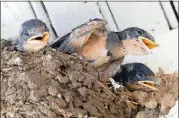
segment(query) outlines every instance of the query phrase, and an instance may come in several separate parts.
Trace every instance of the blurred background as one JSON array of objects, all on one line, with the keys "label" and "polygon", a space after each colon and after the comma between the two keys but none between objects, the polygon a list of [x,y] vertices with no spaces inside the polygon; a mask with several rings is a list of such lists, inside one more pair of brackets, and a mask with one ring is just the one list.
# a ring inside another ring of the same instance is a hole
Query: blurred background
[{"label": "blurred background", "polygon": [[9,39],[18,35],[19,29],[21,24],[26,20],[36,18],[40,19],[46,23],[50,29],[51,37],[50,42],[54,41],[58,37],[62,36],[69,32],[76,27],[92,19],[97,18],[102,18],[107,20],[109,28],[114,31],[120,31],[128,27],[139,27],[146,30],[151,33],[154,37],[162,35],[169,31],[178,27],[178,2],[169,2],[1,2],[1,38],[5,39]]}]

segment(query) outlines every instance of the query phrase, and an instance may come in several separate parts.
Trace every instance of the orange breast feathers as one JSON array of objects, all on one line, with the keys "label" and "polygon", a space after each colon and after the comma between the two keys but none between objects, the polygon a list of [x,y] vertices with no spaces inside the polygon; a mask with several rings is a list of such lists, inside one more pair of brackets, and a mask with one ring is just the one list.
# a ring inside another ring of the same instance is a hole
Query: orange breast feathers
[{"label": "orange breast feathers", "polygon": [[86,59],[95,60],[99,59],[100,58],[105,58],[106,55],[107,57],[107,52],[108,52],[106,48],[106,42],[107,44],[106,39],[108,37],[103,36],[99,36],[99,35],[92,34],[88,40],[81,48],[78,53],[80,55],[86,58]]}]

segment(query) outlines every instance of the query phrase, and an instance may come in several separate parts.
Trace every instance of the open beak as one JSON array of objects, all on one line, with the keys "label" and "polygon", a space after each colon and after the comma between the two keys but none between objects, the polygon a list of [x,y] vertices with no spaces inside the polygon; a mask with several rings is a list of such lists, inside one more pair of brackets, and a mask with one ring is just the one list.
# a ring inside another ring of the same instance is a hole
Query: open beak
[{"label": "open beak", "polygon": [[160,46],[154,42],[149,40],[149,39],[142,37],[138,37],[138,39],[134,38],[135,39],[126,40],[122,40],[123,46],[125,48],[126,54],[133,55],[147,55],[152,54],[152,50],[151,49],[155,47],[156,47]]},{"label": "open beak", "polygon": [[49,32],[44,32],[43,37],[41,41],[44,43],[47,43],[49,39],[49,36],[50,38]]},{"label": "open beak", "polygon": [[49,37],[49,32],[44,32],[43,34],[39,34],[28,39],[27,41],[35,41],[33,40],[39,41],[45,44],[47,44]]},{"label": "open beak", "polygon": [[147,38],[143,37],[139,37],[138,39],[144,43],[149,49],[152,49],[159,46],[158,44],[152,41]]},{"label": "open beak", "polygon": [[157,86],[161,83],[158,82],[150,81],[138,81],[138,85],[139,84],[152,90],[157,91],[158,91],[158,90]]},{"label": "open beak", "polygon": [[46,46],[49,38],[49,33],[47,32],[42,33],[44,34],[40,34],[32,37],[28,39],[26,43],[24,45],[24,49],[27,51],[36,51],[41,49]]}]

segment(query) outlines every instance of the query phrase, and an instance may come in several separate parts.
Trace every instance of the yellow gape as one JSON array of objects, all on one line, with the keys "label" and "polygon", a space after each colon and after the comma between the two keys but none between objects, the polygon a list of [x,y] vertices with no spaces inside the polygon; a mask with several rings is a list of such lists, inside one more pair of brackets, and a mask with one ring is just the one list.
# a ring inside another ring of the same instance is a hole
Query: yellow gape
[{"label": "yellow gape", "polygon": [[154,47],[158,47],[159,45],[152,41],[147,38],[143,37],[139,37],[139,38],[149,49],[153,49]]},{"label": "yellow gape", "polygon": [[44,32],[43,37],[41,41],[44,43],[48,43],[47,42],[49,38],[49,32]]},{"label": "yellow gape", "polygon": [[24,45],[24,49],[27,51],[37,51],[41,49],[46,46],[49,39],[49,32],[45,32],[44,31],[43,36],[34,36],[28,39],[26,43]]},{"label": "yellow gape", "polygon": [[141,81],[137,82],[141,85],[142,85],[156,91],[158,91],[157,84],[155,82],[149,81]]}]

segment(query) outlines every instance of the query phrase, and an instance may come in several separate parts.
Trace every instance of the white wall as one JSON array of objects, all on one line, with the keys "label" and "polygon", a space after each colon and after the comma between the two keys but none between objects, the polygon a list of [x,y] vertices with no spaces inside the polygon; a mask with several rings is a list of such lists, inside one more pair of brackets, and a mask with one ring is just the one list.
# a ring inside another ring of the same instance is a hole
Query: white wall
[{"label": "white wall", "polygon": [[158,2],[119,2],[117,3],[113,2],[109,2],[109,5],[111,9],[118,26],[120,30],[123,30],[128,27],[139,27],[148,31],[155,36],[163,34],[169,31],[169,30],[168,26]]},{"label": "white wall", "polygon": [[[58,37],[62,36],[69,32],[76,27],[94,18],[103,18],[108,21],[109,26],[111,30],[116,31],[122,30],[128,27],[136,26],[144,29],[148,31],[155,37],[163,34],[169,31],[169,27],[163,13],[166,13],[172,28],[177,28],[178,24],[174,15],[171,7],[169,2],[162,3],[165,11],[162,10],[159,2],[100,2],[86,2],[88,3],[80,2],[44,2],[45,9],[44,10],[42,2],[1,2],[1,38],[7,39],[14,37],[18,35],[20,25],[25,21],[29,19],[36,18],[40,19],[46,23],[50,30],[51,38],[50,42],[54,40]],[[176,7],[178,5],[175,3]],[[47,14],[45,11],[46,8]]]},{"label": "white wall", "polygon": [[100,13],[99,10],[98,5],[97,7],[96,2],[82,3],[84,2],[73,2],[75,3],[69,2],[44,2],[46,8],[48,12],[53,25],[57,33],[60,37],[71,31],[71,30],[79,25],[88,21],[90,20],[88,19],[101,18],[102,18]]},{"label": "white wall", "polygon": [[20,26],[23,22],[29,19],[35,18],[35,17],[30,6],[28,2],[1,2],[1,38],[7,39],[18,35]]}]

